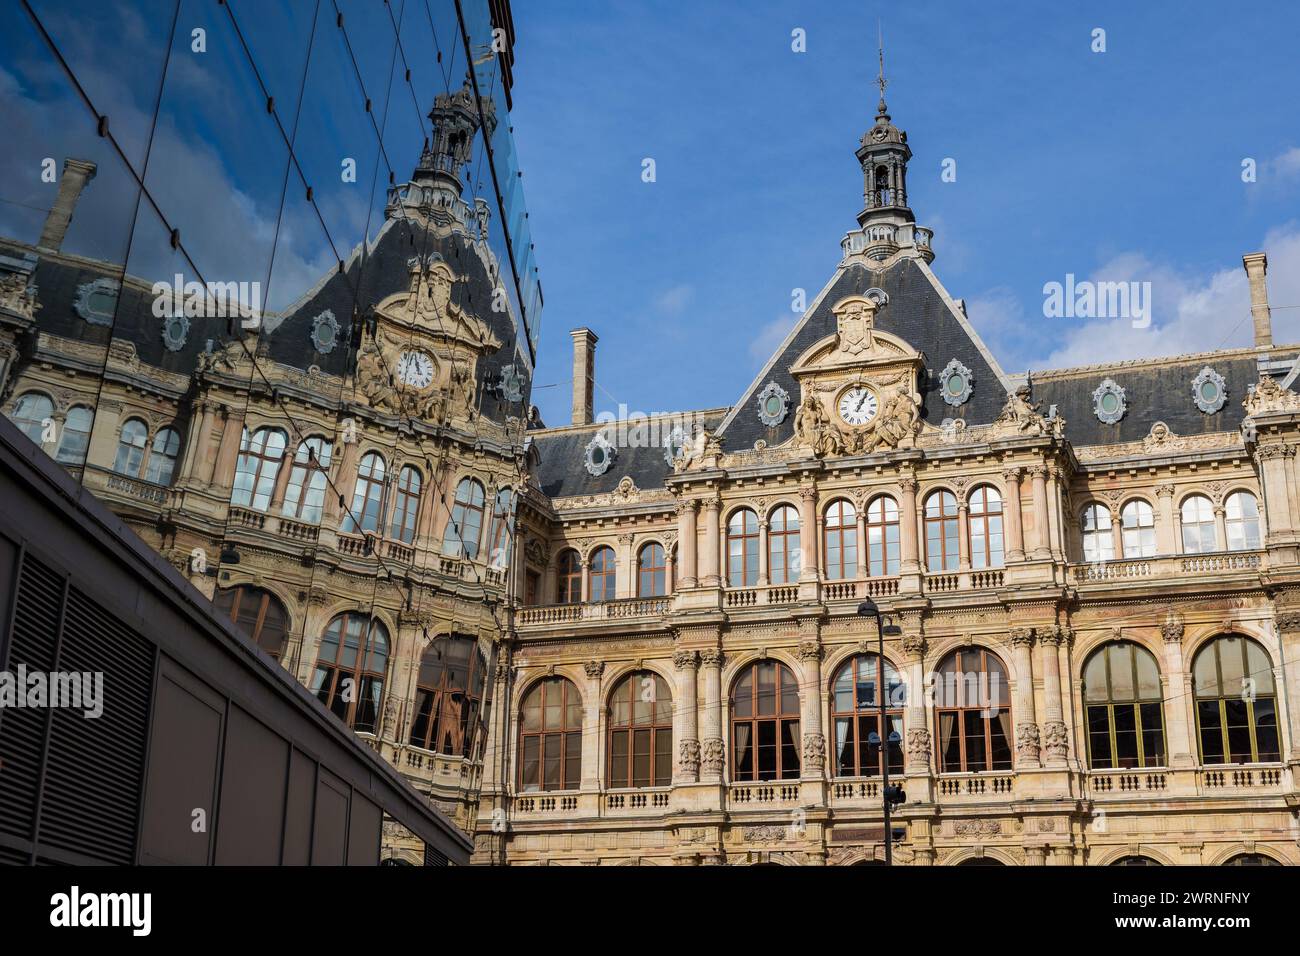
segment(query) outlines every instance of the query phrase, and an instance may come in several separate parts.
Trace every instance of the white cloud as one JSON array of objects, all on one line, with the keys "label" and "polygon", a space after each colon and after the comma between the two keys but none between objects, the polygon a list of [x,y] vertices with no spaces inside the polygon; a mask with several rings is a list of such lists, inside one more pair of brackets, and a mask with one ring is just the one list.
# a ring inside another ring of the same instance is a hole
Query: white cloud
[{"label": "white cloud", "polygon": [[670,288],[660,293],[654,300],[655,308],[660,312],[671,315],[677,315],[685,310],[694,294],[694,287],[688,284],[682,284]]},{"label": "white cloud", "polygon": [[786,312],[780,314],[774,319],[762,326],[749,344],[750,356],[760,364],[766,362],[781,344],[802,316],[798,313]]}]

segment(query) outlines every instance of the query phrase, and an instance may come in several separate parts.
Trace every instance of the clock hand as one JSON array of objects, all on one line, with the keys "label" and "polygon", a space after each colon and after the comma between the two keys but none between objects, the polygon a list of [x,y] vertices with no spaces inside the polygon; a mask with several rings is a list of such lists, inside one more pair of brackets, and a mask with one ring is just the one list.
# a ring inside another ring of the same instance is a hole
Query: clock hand
[{"label": "clock hand", "polygon": [[856,407],[855,406],[855,411],[860,411],[869,393],[864,392]]}]

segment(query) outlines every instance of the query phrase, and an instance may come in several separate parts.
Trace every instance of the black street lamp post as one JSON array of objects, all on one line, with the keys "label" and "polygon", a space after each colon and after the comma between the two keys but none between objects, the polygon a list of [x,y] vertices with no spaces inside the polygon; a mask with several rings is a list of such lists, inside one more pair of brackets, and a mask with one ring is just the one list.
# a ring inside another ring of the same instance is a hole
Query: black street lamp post
[{"label": "black street lamp post", "polygon": [[[885,865],[892,865],[892,845],[891,814],[892,806],[906,801],[905,793],[900,786],[891,787],[889,780],[889,736],[887,728],[887,711],[885,669],[885,659],[883,649],[883,638],[886,627],[879,609],[872,600],[868,599],[860,603],[857,610],[858,616],[875,618],[878,640],[877,683],[876,690],[879,706],[879,733],[882,774],[882,789]],[[895,624],[887,626],[892,636],[902,632]]]}]

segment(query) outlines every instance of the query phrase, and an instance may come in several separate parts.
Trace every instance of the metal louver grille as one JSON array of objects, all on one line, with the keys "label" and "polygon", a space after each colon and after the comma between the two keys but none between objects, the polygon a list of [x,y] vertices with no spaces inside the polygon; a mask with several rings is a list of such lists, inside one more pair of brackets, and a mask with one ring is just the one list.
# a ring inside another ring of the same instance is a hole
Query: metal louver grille
[{"label": "metal louver grille", "polygon": [[424,866],[449,866],[449,859],[447,855],[433,846],[426,844],[425,848],[424,861]]}]

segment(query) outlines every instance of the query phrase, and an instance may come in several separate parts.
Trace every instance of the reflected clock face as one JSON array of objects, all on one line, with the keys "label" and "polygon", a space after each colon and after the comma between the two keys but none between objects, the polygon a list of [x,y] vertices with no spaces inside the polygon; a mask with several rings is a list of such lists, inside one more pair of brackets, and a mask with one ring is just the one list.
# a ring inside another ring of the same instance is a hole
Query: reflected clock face
[{"label": "reflected clock face", "polygon": [[403,384],[416,388],[423,389],[432,384],[434,371],[432,360],[427,354],[417,351],[405,351],[400,354],[397,371],[397,377]]},{"label": "reflected clock face", "polygon": [[878,402],[874,393],[865,387],[857,386],[847,390],[841,395],[837,408],[840,417],[847,424],[854,426],[861,426],[870,423],[875,417],[878,411]]}]

